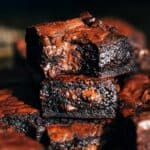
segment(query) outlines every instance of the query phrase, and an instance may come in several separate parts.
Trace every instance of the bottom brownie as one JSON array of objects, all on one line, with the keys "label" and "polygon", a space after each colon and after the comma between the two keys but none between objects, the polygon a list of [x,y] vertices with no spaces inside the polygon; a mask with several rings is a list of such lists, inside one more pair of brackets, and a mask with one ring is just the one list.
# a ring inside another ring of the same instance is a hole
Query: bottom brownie
[{"label": "bottom brownie", "polygon": [[75,122],[75,121],[69,124],[50,124],[46,127],[49,140],[49,150],[54,150],[52,149],[59,150],[99,150],[101,146],[102,142],[102,137],[104,133],[104,129],[105,123],[94,123],[88,122],[90,123],[82,122]]},{"label": "bottom brownie", "polygon": [[27,137],[23,134],[18,132],[13,128],[12,127],[8,127],[6,124],[2,123],[0,123],[0,150],[44,150],[44,147],[36,141],[33,140]]},{"label": "bottom brownie", "polygon": [[137,138],[136,143],[137,141],[137,150],[150,150],[150,111],[148,112],[144,112],[142,113],[138,116],[133,118],[133,121],[135,125]]}]

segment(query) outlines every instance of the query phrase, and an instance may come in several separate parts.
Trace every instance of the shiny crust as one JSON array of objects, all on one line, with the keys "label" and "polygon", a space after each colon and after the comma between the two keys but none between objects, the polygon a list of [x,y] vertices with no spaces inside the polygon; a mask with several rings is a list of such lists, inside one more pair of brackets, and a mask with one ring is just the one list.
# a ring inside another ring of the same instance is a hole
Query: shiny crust
[{"label": "shiny crust", "polygon": [[11,127],[9,127],[6,125],[2,123],[0,123],[0,149],[3,150],[21,150],[19,149],[24,150],[44,150],[43,146],[37,142],[27,137],[23,134],[19,133],[20,132],[15,131],[15,129]]}]

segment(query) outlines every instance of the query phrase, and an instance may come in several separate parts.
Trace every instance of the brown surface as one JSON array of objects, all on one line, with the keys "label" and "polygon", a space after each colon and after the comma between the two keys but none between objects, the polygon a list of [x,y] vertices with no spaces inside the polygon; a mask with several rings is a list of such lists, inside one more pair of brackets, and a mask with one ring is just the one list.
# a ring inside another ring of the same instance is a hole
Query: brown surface
[{"label": "brown surface", "polygon": [[12,91],[8,90],[0,90],[0,117],[2,117],[9,114],[20,114],[18,115],[23,114],[31,114],[37,112],[37,109],[34,108],[29,105],[25,104],[24,102],[17,98],[18,97],[13,96]]},{"label": "brown surface", "polygon": [[121,110],[124,115],[127,116],[130,114],[134,115],[133,114],[135,113],[136,109],[140,108],[140,107],[144,109],[145,108],[150,107],[149,105],[150,99],[150,79],[147,75],[141,74],[137,74],[133,76],[129,79],[129,80],[125,82],[124,86],[121,90],[120,94],[119,95],[120,99],[120,103],[124,102],[123,103],[128,105],[126,108],[126,106]]},{"label": "brown surface", "polygon": [[103,124],[86,123],[72,123],[74,124],[66,125],[57,124],[55,125],[49,125],[47,128],[48,133],[49,137],[52,142],[59,142],[61,143],[74,140],[75,136],[82,139],[90,137],[98,137],[102,135],[103,133]]},{"label": "brown surface", "polygon": [[23,134],[19,133],[20,132],[15,131],[15,129],[11,127],[9,127],[2,123],[0,123],[0,150],[44,150],[43,146],[37,142],[32,140],[32,139],[27,137]]},{"label": "brown surface", "polygon": [[64,22],[65,21],[60,21],[56,22],[48,23],[36,25],[31,28],[33,28],[38,32],[39,36],[53,36],[59,34],[59,35],[64,33],[66,31],[80,26],[84,26],[84,24],[80,18],[73,18],[75,19],[68,20]]}]

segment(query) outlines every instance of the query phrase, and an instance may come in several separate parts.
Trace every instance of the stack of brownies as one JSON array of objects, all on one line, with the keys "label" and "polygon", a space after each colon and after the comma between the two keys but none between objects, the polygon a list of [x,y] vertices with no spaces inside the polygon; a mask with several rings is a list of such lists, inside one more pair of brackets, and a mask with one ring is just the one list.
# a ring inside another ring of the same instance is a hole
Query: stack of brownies
[{"label": "stack of brownies", "polygon": [[[136,69],[135,65],[132,45],[126,36],[121,34],[113,27],[109,27],[100,20],[87,13],[83,13],[79,18],[70,19],[70,20],[36,25],[28,28],[26,33],[27,51],[27,58],[28,62],[34,69],[35,72],[41,74],[40,96],[41,110],[42,118],[48,122],[46,125],[47,132],[50,143],[49,149],[72,149],[93,150],[100,149],[103,141],[104,129],[116,116],[116,112],[118,105],[118,93],[120,88],[116,77],[135,71]],[[62,120],[65,119],[65,124]],[[59,117],[59,124],[57,121]]]},{"label": "stack of brownies", "polygon": [[[34,86],[35,96],[39,98],[39,106],[35,108],[36,104],[34,106],[32,99],[30,105],[24,100],[17,97],[9,90],[0,90],[0,150],[21,150],[45,150],[116,150],[150,150],[150,145],[149,143],[150,135],[150,78],[147,74],[138,73],[149,69],[149,62],[150,54],[145,45],[145,41],[143,35],[127,24],[119,20],[107,18],[99,19],[94,17],[88,13],[84,13],[78,18],[70,19],[70,20],[36,25],[28,28],[26,33],[27,53],[27,60],[31,67],[32,75],[32,81],[37,81],[38,76],[38,82],[34,82]],[[38,91],[38,95],[36,96],[36,91]]]}]

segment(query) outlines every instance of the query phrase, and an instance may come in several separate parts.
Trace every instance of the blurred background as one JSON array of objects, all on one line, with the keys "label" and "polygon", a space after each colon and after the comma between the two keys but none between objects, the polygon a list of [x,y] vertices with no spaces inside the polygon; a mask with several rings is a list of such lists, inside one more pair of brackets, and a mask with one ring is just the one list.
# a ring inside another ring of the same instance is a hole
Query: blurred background
[{"label": "blurred background", "polygon": [[[144,0],[140,1],[134,0],[133,1],[127,0],[120,1],[92,0],[54,0],[55,1],[49,0],[16,0],[10,1],[10,0],[1,1],[0,8],[0,88],[7,88],[11,87],[16,88],[16,87],[25,86],[28,91],[29,85],[32,81],[30,75],[26,70],[26,64],[24,59],[26,55],[26,51],[25,47],[24,38],[26,27],[34,24],[39,23],[57,20],[62,20],[74,17],[78,17],[81,12],[86,11],[90,12],[97,17],[112,16],[124,19],[135,26],[146,34],[149,40],[150,38],[150,1],[146,1]],[[22,91],[24,94],[25,90]]]}]

